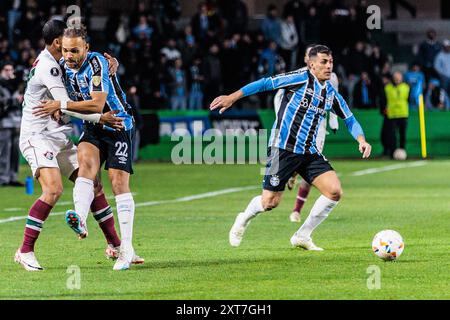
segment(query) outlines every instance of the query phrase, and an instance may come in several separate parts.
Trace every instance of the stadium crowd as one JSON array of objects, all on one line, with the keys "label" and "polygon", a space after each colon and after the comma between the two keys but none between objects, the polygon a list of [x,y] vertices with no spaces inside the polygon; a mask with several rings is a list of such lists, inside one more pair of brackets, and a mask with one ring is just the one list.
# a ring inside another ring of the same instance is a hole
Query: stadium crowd
[{"label": "stadium crowd", "polygon": [[[250,28],[247,6],[243,0],[219,0],[202,2],[188,23],[183,23],[179,0],[146,0],[133,2],[135,6],[130,13],[113,11],[109,13],[104,32],[105,48],[122,62],[119,72],[133,103],[149,109],[201,109],[206,107],[211,99],[222,92],[230,92],[257,78],[295,69],[303,65],[303,54],[306,44],[323,42],[333,49],[335,60],[335,70],[341,80],[341,90],[353,108],[382,108],[384,87],[391,77],[393,61],[372,38],[367,26],[366,0],[359,0],[355,6],[347,6],[343,0],[322,1],[289,0],[282,8],[271,4],[267,9],[267,13],[258,26]],[[61,0],[44,1],[39,0],[17,1],[1,1],[0,16],[0,60],[2,64],[11,63],[15,70],[15,77],[7,86],[11,94],[20,97],[29,68],[43,45],[40,33],[43,24],[50,18],[64,18],[67,7]],[[450,42],[436,42],[436,33],[430,30],[410,71],[405,74],[405,80],[413,89],[414,93],[425,91],[427,107],[431,109],[450,109],[448,98],[450,87]],[[253,101],[254,107],[270,108],[271,95],[260,95],[259,101]],[[91,1],[79,1],[87,25],[91,14]],[[412,96],[411,107],[416,108],[417,104]]]}]

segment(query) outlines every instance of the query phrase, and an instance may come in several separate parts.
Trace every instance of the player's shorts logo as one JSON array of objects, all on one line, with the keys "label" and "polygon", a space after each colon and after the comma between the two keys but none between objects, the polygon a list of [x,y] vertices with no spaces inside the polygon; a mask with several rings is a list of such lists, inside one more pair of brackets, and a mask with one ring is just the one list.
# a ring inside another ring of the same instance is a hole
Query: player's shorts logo
[{"label": "player's shorts logo", "polygon": [[270,185],[272,185],[274,187],[278,186],[280,182],[280,180],[278,176],[279,175],[272,175],[270,179]]},{"label": "player's shorts logo", "polygon": [[59,72],[58,68],[54,67],[50,69],[50,74],[53,76],[59,76]]},{"label": "player's shorts logo", "polygon": [[54,154],[52,152],[48,151],[44,153],[44,156],[49,160],[53,160],[54,156]]}]

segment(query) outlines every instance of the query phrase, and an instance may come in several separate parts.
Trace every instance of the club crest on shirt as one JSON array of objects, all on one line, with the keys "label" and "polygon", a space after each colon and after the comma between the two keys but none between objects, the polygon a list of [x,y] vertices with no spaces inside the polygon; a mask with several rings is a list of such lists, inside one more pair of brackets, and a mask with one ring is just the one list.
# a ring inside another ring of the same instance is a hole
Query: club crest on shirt
[{"label": "club crest on shirt", "polygon": [[280,181],[279,176],[277,175],[272,175],[269,181],[271,183],[269,184],[275,187],[279,185]]},{"label": "club crest on shirt", "polygon": [[94,87],[95,86],[99,86],[101,82],[101,77],[99,76],[94,76],[92,79]]},{"label": "club crest on shirt", "polygon": [[59,76],[59,72],[58,68],[54,67],[50,69],[50,74],[53,76]]},{"label": "club crest on shirt", "polygon": [[53,160],[54,156],[54,154],[52,152],[48,151],[47,150],[44,154],[45,157],[49,160]]}]

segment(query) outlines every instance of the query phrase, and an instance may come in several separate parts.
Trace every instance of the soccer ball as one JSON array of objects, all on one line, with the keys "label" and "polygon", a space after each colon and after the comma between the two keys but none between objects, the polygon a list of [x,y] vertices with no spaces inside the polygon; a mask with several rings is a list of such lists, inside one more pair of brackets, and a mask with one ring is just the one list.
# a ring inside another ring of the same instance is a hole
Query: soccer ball
[{"label": "soccer ball", "polygon": [[393,158],[396,160],[406,160],[407,158],[407,154],[405,150],[406,149],[401,149],[399,148],[395,150],[393,154]]},{"label": "soccer ball", "polygon": [[394,260],[398,258],[402,253],[404,249],[404,243],[402,237],[398,232],[391,230],[384,230],[377,233],[373,239],[372,243],[372,247],[374,252],[377,256],[383,260]]}]

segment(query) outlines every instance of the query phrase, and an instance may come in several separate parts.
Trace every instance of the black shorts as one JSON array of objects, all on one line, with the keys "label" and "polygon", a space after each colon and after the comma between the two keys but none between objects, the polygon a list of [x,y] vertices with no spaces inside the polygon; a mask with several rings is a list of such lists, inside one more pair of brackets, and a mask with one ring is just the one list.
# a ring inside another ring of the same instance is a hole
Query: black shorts
[{"label": "black shorts", "polygon": [[105,164],[105,170],[108,170],[109,168],[121,170],[133,174],[132,163],[134,132],[134,128],[127,131],[114,131],[106,130],[97,125],[85,124],[83,127],[83,133],[78,143],[85,142],[95,145],[99,149],[101,165]]},{"label": "black shorts", "polygon": [[[307,182],[311,184],[316,177],[328,171],[334,170],[327,160],[320,154],[298,154],[281,149],[269,148],[269,158],[266,166],[266,170],[263,182],[263,189],[271,191],[284,191],[286,184],[295,171]],[[279,162],[275,160],[279,158]]]}]

